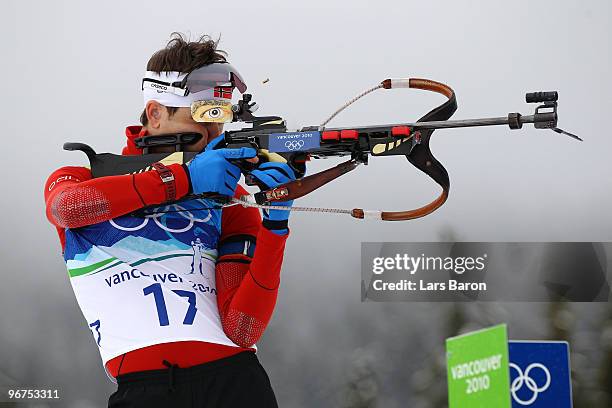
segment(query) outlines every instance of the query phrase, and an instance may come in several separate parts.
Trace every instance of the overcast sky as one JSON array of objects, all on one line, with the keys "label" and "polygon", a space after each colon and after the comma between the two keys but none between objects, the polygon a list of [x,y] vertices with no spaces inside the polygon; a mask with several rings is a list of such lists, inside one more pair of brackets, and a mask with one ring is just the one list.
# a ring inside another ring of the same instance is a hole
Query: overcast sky
[{"label": "overcast sky", "polygon": [[[531,115],[534,107],[524,103],[525,91],[559,90],[559,126],[585,138],[583,144],[556,133],[527,126],[515,132],[503,127],[436,131],[432,139],[432,151],[448,170],[452,184],[449,201],[437,212],[421,220],[395,223],[363,222],[339,215],[295,214],[291,217],[292,234],[287,247],[280,306],[293,311],[289,299],[306,299],[303,288],[326,282],[325,294],[333,293],[334,303],[310,304],[309,316],[314,323],[320,309],[359,303],[359,249],[361,241],[436,241],[451,231],[462,241],[612,241],[612,139],[609,128],[611,79],[611,1],[571,1],[319,1],[296,2],[282,1],[44,1],[24,2],[13,0],[3,2],[0,17],[3,97],[0,103],[4,147],[2,244],[3,273],[0,288],[1,310],[21,310],[24,315],[0,317],[2,336],[17,339],[5,329],[10,323],[30,334],[38,332],[22,321],[42,311],[32,311],[22,296],[34,296],[42,302],[66,301],[66,311],[75,308],[55,232],[44,216],[43,185],[48,175],[59,166],[86,164],[85,155],[60,149],[65,141],[84,141],[100,152],[121,152],[125,125],[137,124],[142,105],[140,82],[149,56],[166,44],[172,31],[186,32],[193,38],[205,33],[221,38],[220,45],[247,81],[262,114],[282,115],[292,128],[318,124],[351,97],[389,77],[423,77],[445,82],[456,90],[459,107],[455,117],[503,116],[515,111]],[[402,158],[379,158],[299,201],[300,205],[396,210],[418,207],[438,195],[438,186]],[[414,90],[391,90],[369,95],[341,114],[331,125],[365,125],[415,120],[442,101],[441,97]],[[336,160],[311,162],[309,174],[336,164]]]}]

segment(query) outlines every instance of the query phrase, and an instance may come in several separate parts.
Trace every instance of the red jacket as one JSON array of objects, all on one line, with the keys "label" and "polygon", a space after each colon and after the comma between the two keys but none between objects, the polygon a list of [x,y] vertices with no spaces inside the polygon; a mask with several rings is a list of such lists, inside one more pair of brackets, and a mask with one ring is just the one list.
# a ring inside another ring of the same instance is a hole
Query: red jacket
[{"label": "red jacket", "polygon": [[[109,361],[105,366],[113,376],[131,372],[166,368],[161,361],[166,360],[181,367],[187,367],[218,359],[250,349],[261,336],[272,315],[276,301],[286,236],[277,235],[262,227],[259,209],[231,206],[223,209],[222,214],[220,242],[238,234],[256,238],[256,248],[252,258],[241,254],[224,255],[218,258],[215,270],[218,308],[224,332],[238,347],[193,341],[158,344],[126,353]],[[82,167],[62,167],[51,174],[45,186],[46,215],[50,222],[56,227],[63,250],[65,246],[65,230],[102,222],[126,214],[143,207],[163,203],[165,199],[165,187],[156,171],[150,171],[132,175],[124,175],[93,178],[89,169]],[[168,166],[174,175],[178,199],[184,196],[189,192],[189,180],[183,166],[176,164]],[[136,138],[147,134],[140,126],[127,127],[128,146],[123,149],[123,155],[143,153],[132,142]],[[236,197],[248,193],[238,185]]]}]

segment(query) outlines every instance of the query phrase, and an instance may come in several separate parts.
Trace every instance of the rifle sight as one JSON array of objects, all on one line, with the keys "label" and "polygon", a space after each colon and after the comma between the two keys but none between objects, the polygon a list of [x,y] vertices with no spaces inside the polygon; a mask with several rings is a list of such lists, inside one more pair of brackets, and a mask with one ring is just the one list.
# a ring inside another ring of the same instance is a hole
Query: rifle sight
[{"label": "rifle sight", "polygon": [[526,103],[555,102],[558,100],[558,91],[550,91],[548,92],[534,92],[526,94]]}]

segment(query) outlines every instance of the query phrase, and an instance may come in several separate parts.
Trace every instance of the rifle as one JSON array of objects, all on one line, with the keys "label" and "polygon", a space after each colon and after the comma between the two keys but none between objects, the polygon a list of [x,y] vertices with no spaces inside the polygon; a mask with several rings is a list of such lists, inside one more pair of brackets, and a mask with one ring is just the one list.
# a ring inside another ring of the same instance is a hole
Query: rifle
[{"label": "rifle", "polygon": [[[369,218],[388,221],[410,220],[428,215],[440,207],[448,198],[450,183],[448,173],[444,167],[432,154],[429,144],[432,133],[437,129],[506,125],[512,130],[521,129],[524,124],[533,124],[536,129],[549,129],[581,141],[579,137],[557,127],[558,117],[558,95],[556,91],[526,93],[526,103],[538,104],[533,115],[523,115],[517,112],[501,117],[455,120],[449,120],[457,108],[455,92],[448,85],[428,79],[411,78],[407,79],[388,79],[358,95],[335,112],[319,126],[308,126],[292,132],[287,130],[285,121],[279,116],[254,116],[257,105],[253,103],[251,94],[243,94],[242,99],[232,107],[234,122],[250,123],[250,127],[223,133],[225,143],[218,146],[230,148],[251,147],[257,149],[260,162],[271,161],[284,161],[296,172],[297,180],[238,199],[210,194],[192,195],[182,199],[207,198],[219,202],[221,207],[238,204],[261,208],[289,210],[287,206],[274,206],[274,202],[292,200],[304,196],[362,164],[367,164],[370,156],[378,157],[403,155],[412,164],[431,178],[442,188],[441,194],[427,205],[415,209],[403,211],[367,211],[360,208],[340,209],[301,207],[290,207],[294,211],[307,211],[344,213],[358,219]],[[415,122],[356,127],[326,128],[326,124],[355,101],[377,89],[411,88],[439,93],[446,97],[446,101],[430,111]],[[158,162],[165,164],[188,163],[197,153],[180,151],[182,145],[196,142],[202,136],[196,133],[181,133],[166,135],[146,136],[136,140],[137,147],[143,149],[143,156],[124,156],[107,153],[98,154],[88,145],[81,143],[64,143],[64,150],[79,150],[85,152],[89,159],[93,177],[134,173],[150,170],[153,163]],[[309,176],[305,176],[305,163],[308,159],[350,156],[348,160],[336,166]],[[247,185],[257,184],[248,172],[254,168],[250,162],[240,162]],[[173,153],[149,153],[150,149],[157,146],[172,146],[177,150]]]}]

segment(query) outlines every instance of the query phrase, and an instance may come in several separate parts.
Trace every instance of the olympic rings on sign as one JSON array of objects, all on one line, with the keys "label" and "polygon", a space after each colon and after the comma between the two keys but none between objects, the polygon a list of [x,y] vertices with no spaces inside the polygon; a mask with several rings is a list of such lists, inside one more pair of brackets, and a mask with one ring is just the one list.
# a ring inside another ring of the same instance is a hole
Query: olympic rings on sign
[{"label": "olympic rings on sign", "polygon": [[[510,368],[514,368],[518,372],[518,376],[511,382],[511,393],[514,400],[521,405],[527,406],[533,404],[540,393],[546,391],[550,385],[551,381],[551,375],[547,367],[540,363],[533,363],[528,366],[524,372],[514,363],[510,363]],[[546,376],[546,382],[542,386],[538,386],[535,380],[529,376],[530,370],[537,368],[542,370]],[[533,394],[531,398],[527,400],[521,400],[516,394],[517,391],[522,388],[524,384]]]},{"label": "olympic rings on sign", "polygon": [[297,150],[301,149],[304,145],[304,140],[298,140],[296,141],[287,141],[285,142],[285,146],[289,151]]}]

